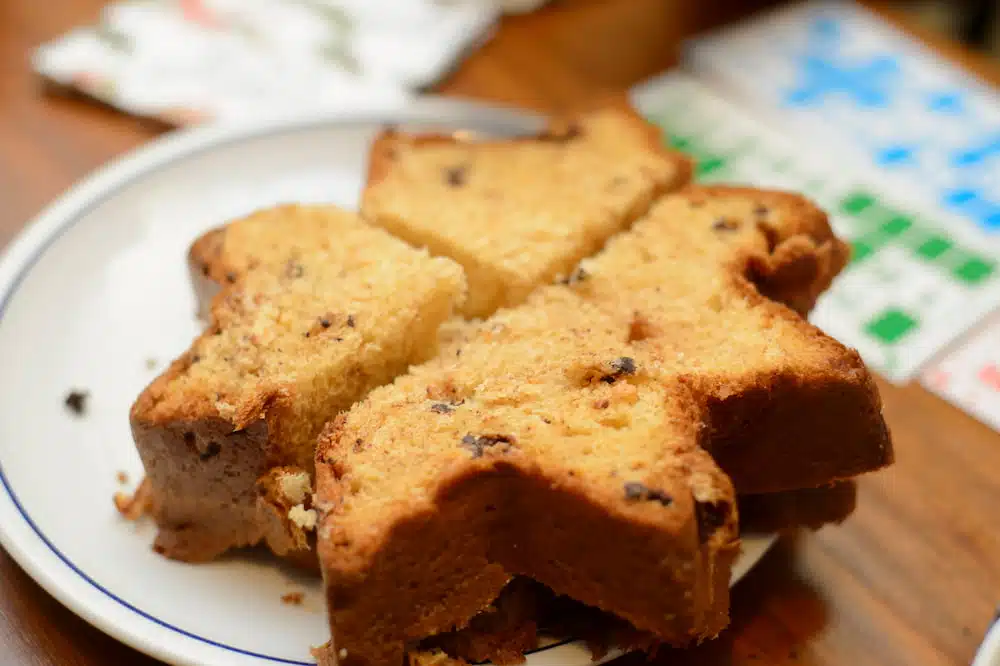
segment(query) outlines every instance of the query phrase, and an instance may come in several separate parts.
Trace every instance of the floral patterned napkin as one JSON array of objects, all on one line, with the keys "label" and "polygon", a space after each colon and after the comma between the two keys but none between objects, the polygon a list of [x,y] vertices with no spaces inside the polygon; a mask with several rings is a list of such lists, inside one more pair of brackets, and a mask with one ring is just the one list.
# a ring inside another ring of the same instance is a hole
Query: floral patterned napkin
[{"label": "floral patterned napkin", "polygon": [[32,65],[45,78],[133,114],[158,118],[172,124],[187,124],[210,120],[226,121],[328,108],[342,108],[396,102],[438,80],[464,52],[485,38],[503,10],[527,11],[542,3],[537,0],[125,0],[106,7],[97,26],[83,27],[37,49]]}]

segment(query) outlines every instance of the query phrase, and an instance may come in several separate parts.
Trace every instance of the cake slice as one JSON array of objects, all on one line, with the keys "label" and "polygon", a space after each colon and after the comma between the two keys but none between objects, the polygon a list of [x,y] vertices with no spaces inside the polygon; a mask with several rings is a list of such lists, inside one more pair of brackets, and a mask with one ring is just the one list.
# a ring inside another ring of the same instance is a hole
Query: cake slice
[{"label": "cake slice", "polygon": [[581,263],[571,289],[589,303],[630,322],[630,343],[660,359],[657,372],[666,381],[682,380],[698,397],[702,429],[701,444],[732,480],[739,494],[756,494],[822,486],[891,464],[893,455],[875,382],[857,353],[822,333],[793,310],[807,311],[847,260],[846,246],[833,236],[824,213],[799,195],[742,188],[692,186],[660,200],[630,231],[612,239],[600,254]]},{"label": "cake slice", "polygon": [[362,197],[362,213],[371,221],[416,246],[429,248],[432,254],[451,257],[463,266],[469,279],[469,296],[461,312],[468,317],[486,317],[499,307],[520,304],[534,288],[559,278],[568,279],[575,263],[597,251],[609,237],[643,214],[658,196],[689,181],[691,169],[687,158],[664,149],[659,133],[623,101],[554,122],[544,135],[511,140],[470,140],[438,135],[410,135],[386,130],[376,140],[371,151],[368,182]]},{"label": "cake slice", "polygon": [[759,532],[774,532],[800,528],[816,530],[826,525],[841,523],[854,512],[857,502],[857,483],[851,479],[827,486],[775,493],[739,496],[738,501],[741,529]]},{"label": "cake slice", "polygon": [[[647,633],[640,632],[621,619],[563,596],[558,596],[541,584],[524,577],[514,577],[489,607],[479,613],[462,629],[429,637],[407,654],[408,664],[451,665],[491,662],[500,666],[524,663],[526,654],[536,649],[543,641],[570,638],[584,641],[591,650],[593,660],[601,659],[611,647],[623,650],[655,650],[656,638]],[[845,520],[855,509],[857,489],[855,481],[845,481],[825,487],[738,497],[740,532],[775,532],[806,528],[813,530]]]},{"label": "cake slice", "polygon": [[[209,327],[169,369],[142,392],[131,410],[131,425],[152,494],[152,512],[160,530],[154,547],[169,557],[191,561],[207,560],[233,547],[252,545],[264,539],[278,554],[302,550],[306,544],[300,529],[311,521],[309,499],[316,436],[329,418],[352,404],[372,388],[391,380],[411,364],[434,354],[438,326],[451,315],[466,289],[460,266],[446,259],[432,258],[348,213],[332,207],[283,206],[236,221],[211,236],[218,252],[209,271],[222,270],[222,290],[212,302]],[[227,244],[238,240],[257,254],[235,253],[245,259],[241,265],[227,264]],[[267,242],[247,240],[264,235]]]},{"label": "cake slice", "polygon": [[500,311],[483,323],[452,327],[441,355],[369,395],[323,434],[317,453],[318,540],[334,639],[331,659],[358,666],[395,666],[414,641],[465,626],[516,575],[527,576],[562,594],[620,617],[660,641],[679,644],[714,635],[724,626],[734,530],[733,491],[718,463],[741,492],[774,492],[827,484],[890,464],[892,452],[875,385],[858,356],[805,322],[795,310],[808,310],[846,260],[846,248],[832,235],[824,214],[799,196],[743,189],[693,187],[666,198],[595,257],[581,263],[569,284],[541,288],[520,307]]},{"label": "cake slice", "polygon": [[616,321],[563,287],[548,287],[533,295],[523,307],[497,312],[455,355],[438,358],[383,387],[336,420],[322,438],[317,454],[317,504],[323,515],[318,538],[334,639],[330,652],[345,664],[399,664],[411,642],[459,627],[494,601],[513,575],[524,575],[590,605],[610,611],[665,640],[681,643],[716,635],[726,623],[729,567],[737,548],[733,487],[699,446],[694,404],[679,386],[666,387],[649,373],[655,361],[628,344],[628,322]]}]

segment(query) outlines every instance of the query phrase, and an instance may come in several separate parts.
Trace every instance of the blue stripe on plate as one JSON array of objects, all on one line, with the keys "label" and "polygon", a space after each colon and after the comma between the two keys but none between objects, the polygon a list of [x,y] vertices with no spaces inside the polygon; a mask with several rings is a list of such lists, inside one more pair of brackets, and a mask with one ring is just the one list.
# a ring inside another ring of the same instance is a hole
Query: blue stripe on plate
[{"label": "blue stripe on plate", "polygon": [[[219,648],[244,655],[283,664],[314,666],[312,662],[292,660],[257,653],[221,643],[185,630],[159,619],[140,609],[116,595],[86,574],[63,553],[58,549],[34,521],[25,509],[13,488],[0,461],[0,482],[24,520],[47,547],[69,568],[97,590],[126,608],[155,624],[197,641]],[[92,209],[98,206],[113,193],[109,192],[92,201],[75,216],[53,232],[28,260],[15,277],[0,303],[0,322],[11,300],[23,281],[49,248]],[[117,191],[149,172],[145,171],[136,174],[116,188]],[[162,168],[167,164],[157,164],[154,168]],[[189,157],[192,153],[188,153],[183,157]],[[213,148],[220,144],[212,144]]]}]

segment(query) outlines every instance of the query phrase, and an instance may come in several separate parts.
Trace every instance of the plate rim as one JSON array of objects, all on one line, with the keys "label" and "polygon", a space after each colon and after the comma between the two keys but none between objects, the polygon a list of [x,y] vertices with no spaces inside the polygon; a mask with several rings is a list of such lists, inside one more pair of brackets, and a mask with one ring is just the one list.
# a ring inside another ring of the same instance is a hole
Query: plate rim
[{"label": "plate rim", "polygon": [[[328,110],[227,124],[212,124],[173,131],[115,158],[83,177],[33,217],[0,253],[0,326],[4,320],[8,305],[39,260],[74,224],[93,209],[137,180],[185,158],[233,143],[330,125],[427,123],[450,126],[495,125],[514,133],[527,131],[540,123],[540,116],[531,112],[469,100],[426,96],[404,101],[336,111]],[[272,656],[221,643],[165,622],[116,595],[84,572],[56,547],[23,506],[0,461],[0,518],[9,513],[14,521],[0,520],[0,544],[24,572],[65,607],[102,632],[139,651],[168,663],[196,665],[205,663],[205,658],[251,658],[263,663],[311,666],[311,662]],[[157,640],[150,628],[188,639],[177,643]],[[768,534],[769,541],[745,568],[751,569],[777,537]],[[540,649],[546,651],[577,643],[571,639]],[[103,611],[99,608],[104,602],[115,602]]]}]

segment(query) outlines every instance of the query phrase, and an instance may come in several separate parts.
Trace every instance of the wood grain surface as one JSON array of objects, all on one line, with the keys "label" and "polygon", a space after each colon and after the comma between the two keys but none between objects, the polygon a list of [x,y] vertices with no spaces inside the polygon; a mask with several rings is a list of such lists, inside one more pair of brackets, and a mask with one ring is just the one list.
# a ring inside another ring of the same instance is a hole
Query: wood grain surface
[{"label": "wood grain surface", "polygon": [[[891,470],[862,480],[859,510],[845,525],[783,541],[734,591],[733,626],[718,640],[693,650],[669,652],[658,660],[663,664],[714,666],[768,664],[939,666],[968,663],[1000,598],[1000,435],[916,386],[898,388],[881,383],[886,414],[895,439],[899,462]],[[495,37],[460,66],[440,87],[443,93],[495,100],[543,110],[564,108],[599,92],[627,87],[673,64],[681,37],[750,9],[751,2],[693,3],[686,0],[564,0],[538,14],[506,20]],[[0,246],[5,245],[34,213],[87,172],[158,135],[164,129],[71,96],[49,94],[28,69],[30,48],[98,15],[100,0],[1,0],[0,9]],[[0,550],[0,663],[79,665],[156,663],[86,625],[38,587]],[[997,85],[1000,72],[992,63],[940,38],[914,31],[944,55]],[[908,29],[900,17],[876,3],[868,3]],[[640,663],[633,656],[620,663]]]}]

